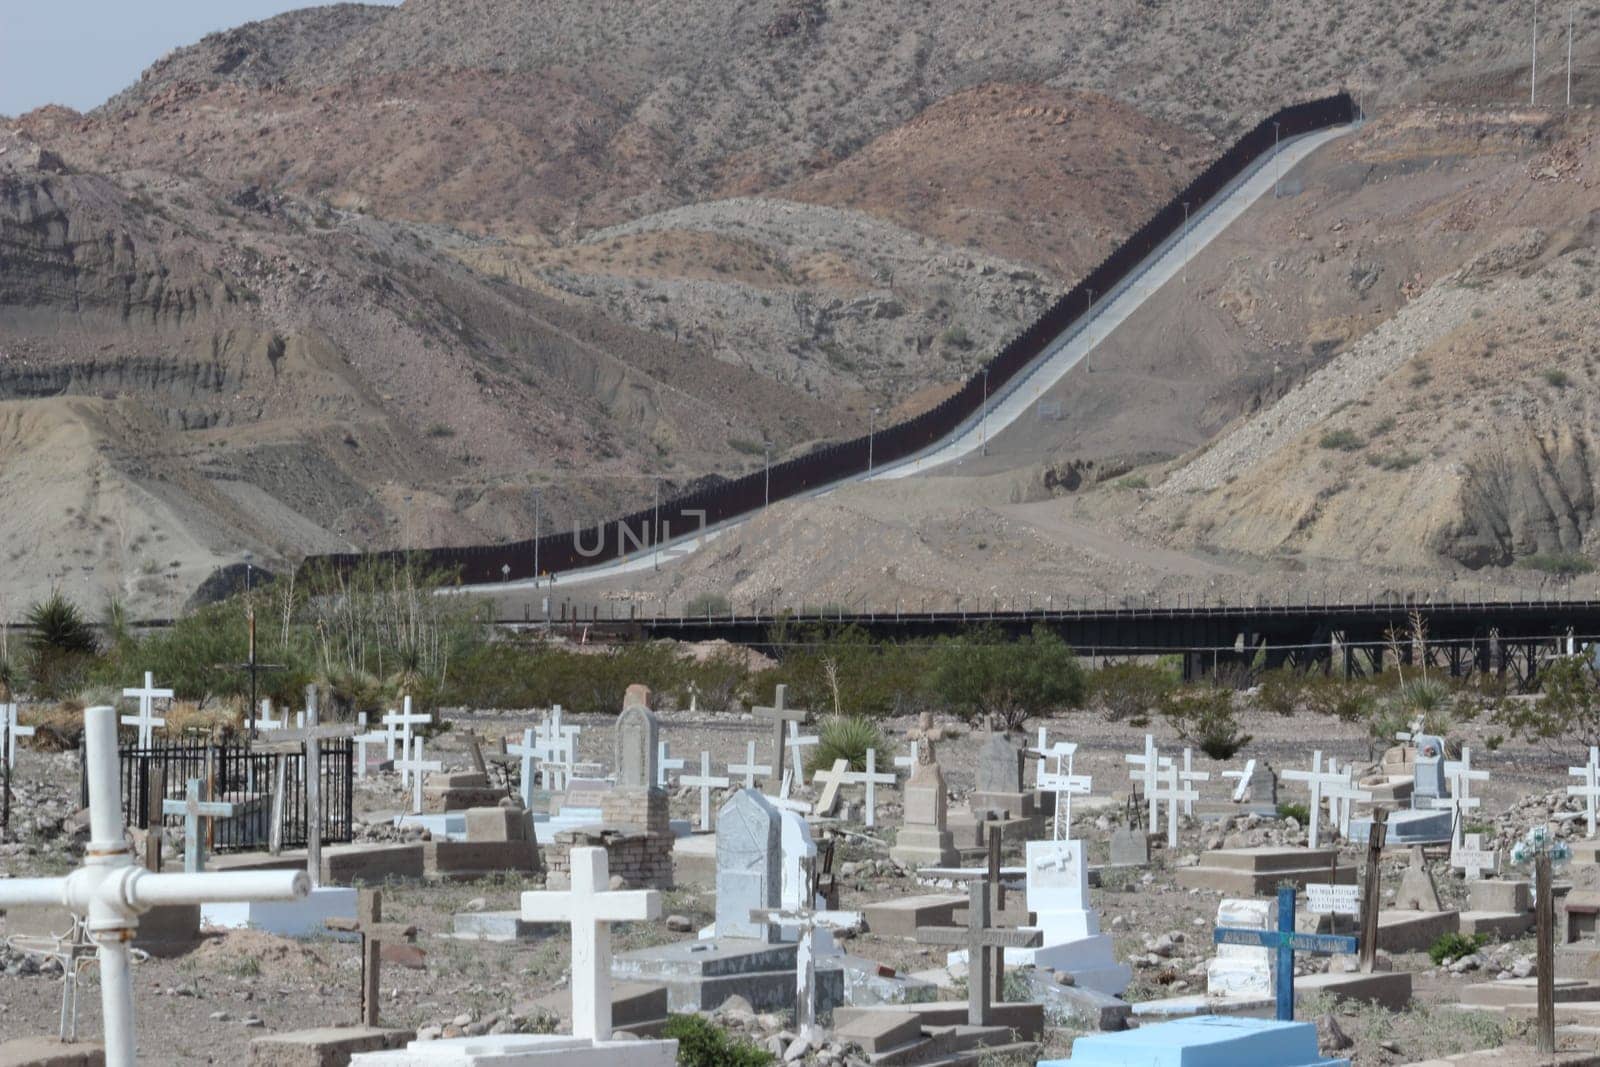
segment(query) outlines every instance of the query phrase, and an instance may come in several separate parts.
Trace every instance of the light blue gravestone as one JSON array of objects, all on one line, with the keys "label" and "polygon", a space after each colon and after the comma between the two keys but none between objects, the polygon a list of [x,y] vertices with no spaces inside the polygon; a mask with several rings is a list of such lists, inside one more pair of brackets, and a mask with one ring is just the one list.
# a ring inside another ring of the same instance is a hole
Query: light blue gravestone
[{"label": "light blue gravestone", "polygon": [[716,932],[718,937],[753,938],[771,943],[777,941],[777,927],[750,919],[750,911],[781,907],[782,875],[781,822],[779,810],[755,789],[739,789],[719,810],[716,827]]},{"label": "light blue gravestone", "polygon": [[1359,943],[1357,937],[1297,933],[1295,925],[1296,889],[1291,885],[1278,889],[1278,929],[1274,931],[1254,929],[1217,928],[1213,935],[1217,944],[1266,948],[1277,951],[1276,970],[1276,1019],[1281,1022],[1292,1021],[1294,1016],[1294,956],[1296,952],[1315,954],[1357,953]]},{"label": "light blue gravestone", "polygon": [[1071,1060],[1041,1061],[1037,1067],[1349,1067],[1349,1059],[1324,1059],[1319,1052],[1315,1025],[1307,1022],[1286,1022],[1239,1017],[1205,1016],[1114,1033],[1091,1034],[1075,1040]]},{"label": "light blue gravestone", "polygon": [[[1409,810],[1391,813],[1387,818],[1386,843],[1389,847],[1447,843],[1453,840],[1454,813],[1448,806],[1440,807],[1441,802],[1449,803],[1444,770],[1445,740],[1440,736],[1419,733],[1412,739],[1416,747],[1414,766],[1414,785]],[[1369,817],[1351,821],[1349,839],[1352,844],[1365,844],[1370,838],[1372,821]]]}]

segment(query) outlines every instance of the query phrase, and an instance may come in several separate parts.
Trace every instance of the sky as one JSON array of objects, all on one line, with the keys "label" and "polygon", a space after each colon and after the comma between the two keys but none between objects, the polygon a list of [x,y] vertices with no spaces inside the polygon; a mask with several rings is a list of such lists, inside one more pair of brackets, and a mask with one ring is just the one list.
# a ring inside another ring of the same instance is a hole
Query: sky
[{"label": "sky", "polygon": [[[319,4],[319,0],[60,0],[44,3],[24,3],[19,0],[0,0],[0,114],[15,116],[51,102],[87,111],[134,82],[147,66],[174,48],[194,43],[207,34],[291,10]],[[392,5],[400,0],[367,0]]]}]

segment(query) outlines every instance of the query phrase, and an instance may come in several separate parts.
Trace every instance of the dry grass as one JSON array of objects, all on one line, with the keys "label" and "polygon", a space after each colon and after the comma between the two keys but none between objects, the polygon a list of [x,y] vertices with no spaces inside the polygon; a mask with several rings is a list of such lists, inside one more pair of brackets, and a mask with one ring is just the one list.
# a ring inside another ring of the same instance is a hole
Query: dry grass
[{"label": "dry grass", "polygon": [[[37,705],[23,709],[19,714],[23,724],[35,726],[36,734],[21,743],[38,751],[71,751],[78,747],[82,739],[84,712],[91,702],[72,698],[52,705]],[[161,715],[166,721],[166,736],[173,739],[183,737],[220,739],[238,732],[243,726],[242,706],[236,703],[217,704],[204,707],[188,702],[176,702]]]}]

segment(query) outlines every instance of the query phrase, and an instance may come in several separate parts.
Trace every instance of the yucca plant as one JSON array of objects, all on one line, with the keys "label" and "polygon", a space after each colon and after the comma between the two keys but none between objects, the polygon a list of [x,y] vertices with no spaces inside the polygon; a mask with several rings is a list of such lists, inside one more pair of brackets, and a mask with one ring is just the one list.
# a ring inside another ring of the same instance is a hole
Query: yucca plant
[{"label": "yucca plant", "polygon": [[881,732],[873,721],[858,715],[832,715],[824,719],[818,732],[819,742],[812,751],[807,764],[807,773],[813,773],[820,768],[831,768],[837,759],[848,760],[850,770],[860,771],[865,769],[867,749],[871,748],[883,752],[885,743]]},{"label": "yucca plant", "polygon": [[95,631],[76,604],[65,598],[59,590],[53,590],[47,598],[31,605],[28,611],[26,621],[30,631],[28,642],[30,650],[70,654],[92,654],[97,650],[98,642]]}]

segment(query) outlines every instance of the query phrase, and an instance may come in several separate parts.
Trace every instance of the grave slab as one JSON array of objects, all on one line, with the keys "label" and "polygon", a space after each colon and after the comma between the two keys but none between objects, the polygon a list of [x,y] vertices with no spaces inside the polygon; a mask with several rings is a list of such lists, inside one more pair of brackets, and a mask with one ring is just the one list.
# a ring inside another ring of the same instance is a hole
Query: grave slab
[{"label": "grave slab", "polygon": [[1572,864],[1600,865],[1600,839],[1587,839],[1570,842],[1571,860]]},{"label": "grave slab", "polygon": [[422,843],[422,856],[425,875],[429,880],[459,881],[470,880],[505,871],[530,872],[539,869],[539,855],[536,843],[532,841],[431,841]]},{"label": "grave slab", "polygon": [[[1313,995],[1326,994],[1340,999],[1379,1004],[1391,1010],[1401,1010],[1410,1002],[1412,994],[1412,976],[1407,971],[1363,973],[1330,972],[1295,977],[1295,995],[1297,1003]],[[1135,1003],[1131,1010],[1136,1017],[1143,1019],[1176,1019],[1209,1015],[1272,1018],[1275,1011],[1275,998],[1272,994],[1264,995],[1207,996],[1202,993]]]},{"label": "grave slab", "polygon": [[953,917],[957,907],[965,907],[968,898],[962,894],[929,894],[874,902],[862,908],[867,929],[876,936],[914,938],[917,927],[957,925]]},{"label": "grave slab", "polygon": [[413,1030],[356,1027],[329,1027],[267,1035],[251,1042],[250,1067],[346,1067],[354,1055],[366,1052],[401,1049],[416,1037]]},{"label": "grave slab", "polygon": [[105,1059],[103,1046],[98,1042],[79,1042],[67,1044],[54,1037],[30,1037],[0,1041],[0,1067],[103,1067]]},{"label": "grave slab", "polygon": [[1211,890],[1235,897],[1250,897],[1271,895],[1279,885],[1291,883],[1303,890],[1309,883],[1354,884],[1357,880],[1355,866],[1339,864],[1339,851],[1335,848],[1312,849],[1289,847],[1262,846],[1254,848],[1209,850],[1202,854],[1197,866],[1179,868],[1174,873],[1177,884],[1184,888]]},{"label": "grave slab", "polygon": [[[646,1038],[659,1036],[666,1026],[669,1010],[667,990],[662,986],[651,983],[614,983],[611,987],[612,1032],[631,1034],[637,1037]],[[571,989],[563,989],[539,998],[536,1005],[554,1013],[563,1020],[571,1020]]]},{"label": "grave slab", "polygon": [[1511,912],[1464,911],[1459,914],[1459,932],[1465,935],[1487,935],[1492,940],[1510,940],[1521,936],[1533,930],[1536,924],[1536,915],[1531,911]]},{"label": "grave slab", "polygon": [[[907,1005],[855,1007],[839,1007],[834,1014],[834,1027],[853,1026],[864,1016],[875,1014],[891,1014],[914,1013],[922,1028],[955,1027],[967,1024],[969,1007],[966,1001],[936,1001]],[[1044,1028],[1043,1005],[1035,1002],[997,1002],[990,1005],[992,1024],[1002,1029],[1014,1031],[1024,1040],[1039,1040]]]},{"label": "grave slab", "polygon": [[678,1043],[674,1040],[622,1040],[592,1041],[564,1035],[494,1035],[481,1037],[411,1042],[405,1049],[357,1054],[351,1061],[352,1067],[545,1067],[665,1067],[675,1067]]},{"label": "grave slab", "polygon": [[914,1045],[922,1039],[922,1026],[919,1017],[912,1011],[891,1009],[877,1012],[861,1012],[841,1023],[836,1016],[834,1034],[835,1040],[856,1045],[870,1055],[879,1055]]},{"label": "grave slab", "polygon": [[1392,953],[1426,950],[1443,934],[1459,932],[1460,913],[1456,911],[1443,911],[1435,912],[1397,909],[1380,911],[1378,919],[1378,949]]},{"label": "grave slab", "polygon": [[355,919],[358,894],[354,888],[320,886],[312,889],[308,896],[298,901],[261,901],[202,904],[201,921],[204,926],[226,929],[255,929],[290,938],[307,938],[331,936],[325,926],[326,920],[334,918]]},{"label": "grave slab", "polygon": [[[348,886],[356,884],[376,884],[391,880],[419,881],[424,877],[423,842],[383,842],[324,846],[321,850],[321,883],[327,885]],[[208,857],[208,869],[215,871],[278,870],[301,870],[306,868],[306,853],[301,849],[286,851],[274,857],[268,853],[250,852]]]},{"label": "grave slab", "polygon": [[[1393,812],[1387,816],[1386,847],[1407,847],[1413,845],[1449,844],[1452,840],[1453,812],[1449,810],[1419,809]],[[1372,821],[1369,817],[1350,819],[1349,843],[1364,846],[1370,837]]]},{"label": "grave slab", "polygon": [[[1479,983],[1468,987],[1460,993],[1460,1004],[1465,1007],[1482,1008],[1505,1008],[1517,1005],[1535,1005],[1537,997],[1537,977]],[[1553,983],[1554,1002],[1600,1001],[1600,981],[1557,977]]]},{"label": "grave slab", "polygon": [[1040,1061],[1039,1067],[1264,1067],[1348,1067],[1349,1060],[1324,1058],[1318,1050],[1316,1025],[1308,1022],[1283,1022],[1234,1017],[1204,1016],[1192,1019],[1163,1023],[1114,1034],[1090,1034],[1074,1041],[1072,1060]]},{"label": "grave slab", "polygon": [[520,911],[486,911],[458,913],[453,916],[451,936],[457,939],[507,943],[539,941],[559,933],[561,929],[553,924],[532,922],[522,919]]},{"label": "grave slab", "polygon": [[[711,939],[687,941],[615,954],[612,963],[612,976],[619,980],[663,985],[668,990],[669,1006],[673,1012],[713,1010],[733,994],[743,996],[756,1011],[787,1010],[794,1006],[798,944],[785,942],[774,944],[752,939],[721,937]],[[818,960],[816,976],[819,1010],[825,1013],[843,1002],[844,974],[838,958]]]}]

